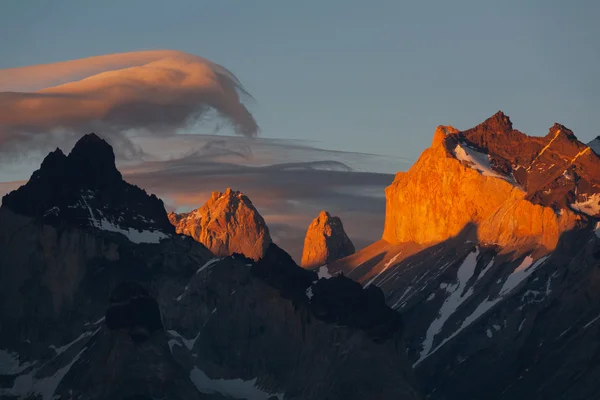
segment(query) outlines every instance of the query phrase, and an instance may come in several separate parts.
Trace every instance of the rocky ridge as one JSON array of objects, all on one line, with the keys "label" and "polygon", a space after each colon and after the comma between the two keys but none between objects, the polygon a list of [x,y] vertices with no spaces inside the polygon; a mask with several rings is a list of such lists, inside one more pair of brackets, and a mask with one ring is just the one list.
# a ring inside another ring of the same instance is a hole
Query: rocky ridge
[{"label": "rocky ridge", "polygon": [[321,211],[319,215],[312,221],[307,230],[304,243],[301,266],[308,269],[320,267],[334,261],[352,254],[356,251],[352,242],[345,233],[341,219],[335,216],[331,216],[327,211]]},{"label": "rocky ridge", "polygon": [[556,123],[545,138],[530,137],[513,129],[508,117],[500,112],[474,128],[461,132],[451,127],[438,126],[431,146],[406,173],[398,173],[395,180],[386,190],[387,207],[383,239],[392,244],[411,242],[422,244],[434,244],[455,236],[469,225],[475,227],[478,240],[484,243],[496,244],[507,249],[528,249],[539,247],[550,251],[554,249],[561,234],[591,217],[600,216],[600,158],[588,147],[577,140],[570,130]]}]

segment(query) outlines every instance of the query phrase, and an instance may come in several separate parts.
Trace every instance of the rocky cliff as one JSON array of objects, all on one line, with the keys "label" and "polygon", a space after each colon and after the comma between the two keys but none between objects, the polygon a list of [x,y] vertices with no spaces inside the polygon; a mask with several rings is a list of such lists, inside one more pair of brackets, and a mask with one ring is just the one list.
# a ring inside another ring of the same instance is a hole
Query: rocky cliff
[{"label": "rocky cliff", "polygon": [[255,260],[260,259],[272,241],[265,221],[253,205],[249,198],[240,192],[228,188],[224,193],[218,192],[213,192],[211,198],[201,207],[191,212],[179,214],[171,212],[168,216],[169,220],[175,227],[177,232],[191,237],[203,244],[214,254],[218,256],[229,256],[237,252]]},{"label": "rocky cliff", "polygon": [[308,228],[305,238],[301,264],[302,268],[316,268],[352,254],[356,251],[352,242],[345,233],[342,222],[339,217],[332,216],[326,211],[321,211],[319,215],[312,221]]},{"label": "rocky cliff", "polygon": [[513,129],[508,117],[500,112],[475,128],[461,132],[451,127],[438,126],[431,146],[406,173],[398,173],[395,180],[386,190],[387,207],[383,239],[392,244],[411,242],[422,244],[434,244],[458,235],[467,226],[474,227],[479,241],[500,246],[510,250],[538,247],[551,251],[556,247],[560,235],[578,224],[589,216],[600,216],[600,159],[590,148],[578,141],[570,130],[556,123],[545,138],[530,137]]},{"label": "rocky cliff", "polygon": [[600,238],[598,204],[600,188],[600,158],[563,126],[556,123],[545,137],[530,137],[514,129],[508,117],[498,112],[482,124],[463,132],[447,126],[438,127],[431,145],[408,172],[398,174],[386,192],[387,208],[383,239],[351,256],[328,265],[326,269],[331,275],[341,272],[368,287],[376,285],[382,289],[390,306],[401,311],[410,324],[406,326],[407,353],[430,400],[543,398],[548,399],[583,399],[600,397],[600,368],[596,360],[600,327],[597,272],[600,265]]},{"label": "rocky cliff", "polygon": [[[238,254],[216,258],[205,246],[191,238],[175,234],[171,225],[163,226],[167,215],[160,201],[110,174],[115,164],[93,165],[89,181],[84,175],[74,179],[68,170],[48,169],[48,159],[27,185],[4,198],[0,216],[0,397],[10,399],[199,399],[364,399],[418,399],[404,352],[402,318],[387,305],[380,289],[366,289],[344,277],[333,278],[300,268],[277,245],[269,244],[259,263]],[[163,232],[159,240],[137,241],[133,232]],[[87,149],[92,160],[96,151],[105,152],[104,142],[91,137],[91,144]],[[99,215],[122,230],[115,232],[110,225],[93,223]],[[55,206],[61,209],[50,220],[44,209]],[[67,161],[69,167],[83,169],[80,161]],[[96,168],[108,168],[106,175]]]}]

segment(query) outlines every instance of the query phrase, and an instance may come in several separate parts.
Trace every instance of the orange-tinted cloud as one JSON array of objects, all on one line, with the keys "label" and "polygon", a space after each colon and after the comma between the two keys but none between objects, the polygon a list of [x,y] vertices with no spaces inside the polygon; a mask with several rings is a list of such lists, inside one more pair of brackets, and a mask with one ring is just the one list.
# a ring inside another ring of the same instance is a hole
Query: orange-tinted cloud
[{"label": "orange-tinted cloud", "polygon": [[[215,111],[241,135],[252,137],[258,134],[258,125],[239,97],[248,94],[235,76],[221,66],[196,56],[176,51],[152,51],[103,56],[52,64],[0,70],[0,106],[0,151],[23,151],[23,147],[47,147],[58,144],[67,136],[84,134],[93,131],[100,133],[119,150],[131,153],[135,149],[123,133],[131,130],[164,135],[197,123],[210,111]],[[35,88],[34,92],[14,91]]]}]

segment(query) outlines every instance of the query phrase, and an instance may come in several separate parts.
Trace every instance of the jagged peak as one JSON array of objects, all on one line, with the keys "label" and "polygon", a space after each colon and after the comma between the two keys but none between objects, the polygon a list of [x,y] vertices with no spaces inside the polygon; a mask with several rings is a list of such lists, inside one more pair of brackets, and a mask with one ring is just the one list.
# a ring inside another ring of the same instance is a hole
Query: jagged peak
[{"label": "jagged peak", "polygon": [[114,151],[111,145],[94,133],[90,133],[82,137],[75,145],[67,157],[69,161],[72,174],[81,180],[88,181],[93,184],[105,184],[111,182],[122,180],[122,176],[116,167]]},{"label": "jagged peak", "polygon": [[500,134],[512,131],[513,129],[513,125],[509,117],[502,111],[500,110],[487,119],[476,127],[474,128],[483,128],[491,133]]},{"label": "jagged peak", "polygon": [[440,125],[436,128],[432,142],[432,146],[436,146],[444,143],[446,138],[449,134],[454,134],[460,132],[452,126],[448,126]]},{"label": "jagged peak", "polygon": [[548,133],[546,137],[554,138],[556,136],[560,134],[562,136],[570,140],[578,140],[575,134],[570,129],[559,123],[554,123],[552,127],[550,128]]},{"label": "jagged peak", "polygon": [[171,223],[175,226],[177,233],[187,235],[202,243],[217,256],[228,256],[235,253],[243,254],[247,257],[257,260],[262,257],[268,245],[272,242],[268,228],[263,218],[247,196],[241,192],[227,188],[226,192],[214,191],[208,201],[200,207],[188,213],[169,213],[168,217]]}]

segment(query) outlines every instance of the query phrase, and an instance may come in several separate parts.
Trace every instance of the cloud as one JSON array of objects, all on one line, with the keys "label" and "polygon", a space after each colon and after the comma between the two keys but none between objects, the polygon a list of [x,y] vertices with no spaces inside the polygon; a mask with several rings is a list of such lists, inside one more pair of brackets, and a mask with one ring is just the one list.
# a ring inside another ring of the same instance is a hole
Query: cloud
[{"label": "cloud", "polygon": [[95,131],[110,141],[121,156],[133,156],[141,150],[135,147],[126,134],[132,130],[144,134],[169,135],[180,129],[192,126],[214,112],[232,127],[237,134],[252,138],[258,134],[258,125],[241,99],[250,96],[235,76],[223,67],[194,55],[173,51],[148,51],[101,56],[52,64],[0,70],[0,122],[0,152],[13,155],[28,152],[33,148],[46,150],[51,146],[70,144],[82,134]]}]

